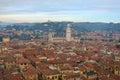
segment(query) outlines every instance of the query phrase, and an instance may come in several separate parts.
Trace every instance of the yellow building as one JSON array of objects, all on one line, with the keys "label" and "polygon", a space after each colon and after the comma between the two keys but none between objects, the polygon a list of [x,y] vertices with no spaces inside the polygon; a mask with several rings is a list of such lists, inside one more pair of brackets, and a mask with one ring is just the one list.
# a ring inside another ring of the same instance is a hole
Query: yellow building
[{"label": "yellow building", "polygon": [[10,41],[10,37],[3,37],[2,41],[5,42],[9,42]]},{"label": "yellow building", "polygon": [[59,80],[60,76],[60,72],[59,74],[58,70],[55,70],[46,69],[42,70],[42,80],[52,80],[50,79],[55,80]]},{"label": "yellow building", "polygon": [[70,66],[72,65],[66,64],[62,65],[60,65],[59,68],[59,72],[60,70],[62,80],[64,80],[64,77],[67,75],[65,74],[72,73],[73,72],[73,68]]},{"label": "yellow building", "polygon": [[114,74],[120,76],[120,67],[116,65],[115,67],[114,65]]},{"label": "yellow building", "polygon": [[28,65],[29,67],[29,63],[30,64],[28,60],[22,57],[23,58],[19,58],[17,61],[17,63],[20,69],[22,70],[26,68]]},{"label": "yellow building", "polygon": [[120,61],[120,56],[118,55],[115,56],[115,61]]},{"label": "yellow building", "polygon": [[46,64],[42,63],[41,62],[38,66],[39,70],[40,68],[39,73],[41,74],[42,80],[59,80],[60,76],[60,72],[58,70],[49,68]]}]

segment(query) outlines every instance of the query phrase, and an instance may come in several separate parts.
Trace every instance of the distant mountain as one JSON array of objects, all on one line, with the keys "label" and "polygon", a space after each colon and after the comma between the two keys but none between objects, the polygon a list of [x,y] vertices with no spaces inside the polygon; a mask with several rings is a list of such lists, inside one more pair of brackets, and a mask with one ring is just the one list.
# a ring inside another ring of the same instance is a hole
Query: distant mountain
[{"label": "distant mountain", "polygon": [[14,24],[15,23],[4,22],[0,21],[0,27],[6,27],[6,26]]},{"label": "distant mountain", "polygon": [[78,30],[82,30],[80,29],[87,31],[92,31],[99,30],[112,31],[120,31],[120,23],[99,23],[101,22],[97,23],[84,22],[82,23],[76,23],[73,25],[73,29],[74,28]]},{"label": "distant mountain", "polygon": [[27,30],[41,30],[49,32],[54,32],[52,31],[57,32],[59,33],[60,32],[65,32],[66,26],[67,24],[71,24],[72,29],[79,31],[93,31],[98,30],[113,31],[111,32],[118,31],[119,33],[120,29],[120,23],[108,23],[94,22],[90,23],[92,22],[46,22],[42,23],[16,23],[11,25],[10,23],[0,23],[0,25],[2,25],[7,26],[5,27],[10,29],[11,28],[15,28],[17,30],[24,30],[22,29]]},{"label": "distant mountain", "polygon": [[[4,29],[1,28],[0,30],[2,31],[3,30],[8,31],[7,34],[10,35],[10,33],[11,33],[11,37],[12,39],[17,38],[23,40],[28,40],[32,38],[36,38],[35,39],[39,38],[44,34],[51,32],[55,32],[55,36],[65,36],[66,32],[66,28],[67,24],[70,24],[72,28],[72,35],[77,37],[78,36],[84,35],[85,33],[83,32],[89,32],[93,31],[92,32],[100,30],[98,31],[106,31],[111,35],[113,34],[111,33],[118,32],[120,33],[120,23],[108,23],[94,22],[90,23],[92,22],[51,22],[35,23],[10,23],[0,22],[1,27],[4,27]],[[14,30],[22,32],[28,31],[33,33],[34,37],[28,34],[24,33],[20,35],[15,35],[17,34],[12,35],[13,33],[13,32],[8,32],[10,31],[14,31]]]}]

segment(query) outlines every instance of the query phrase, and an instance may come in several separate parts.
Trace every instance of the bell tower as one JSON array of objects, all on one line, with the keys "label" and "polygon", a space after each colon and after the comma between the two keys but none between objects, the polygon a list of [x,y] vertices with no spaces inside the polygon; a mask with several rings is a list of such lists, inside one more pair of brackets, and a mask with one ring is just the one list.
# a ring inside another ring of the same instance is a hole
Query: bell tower
[{"label": "bell tower", "polygon": [[70,24],[67,24],[66,33],[66,41],[71,41],[71,29]]}]

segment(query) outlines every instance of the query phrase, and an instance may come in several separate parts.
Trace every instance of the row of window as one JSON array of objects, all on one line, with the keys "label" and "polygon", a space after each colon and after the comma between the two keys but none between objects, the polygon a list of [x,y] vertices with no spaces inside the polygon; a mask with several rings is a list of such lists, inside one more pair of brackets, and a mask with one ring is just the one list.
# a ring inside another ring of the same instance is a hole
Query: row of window
[{"label": "row of window", "polygon": [[53,76],[51,77],[47,77],[47,79],[57,79],[59,77],[57,76]]}]

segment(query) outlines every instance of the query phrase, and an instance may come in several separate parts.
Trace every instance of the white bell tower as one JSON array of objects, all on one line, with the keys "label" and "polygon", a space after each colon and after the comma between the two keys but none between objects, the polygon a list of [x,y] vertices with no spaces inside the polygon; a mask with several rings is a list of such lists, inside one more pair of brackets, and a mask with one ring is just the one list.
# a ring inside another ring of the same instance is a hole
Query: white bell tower
[{"label": "white bell tower", "polygon": [[70,24],[67,24],[66,33],[66,41],[71,41],[71,29]]}]

